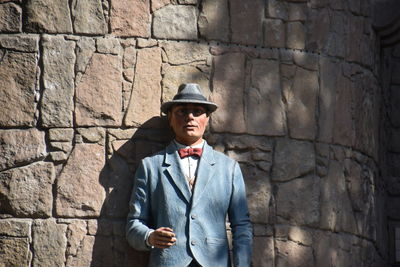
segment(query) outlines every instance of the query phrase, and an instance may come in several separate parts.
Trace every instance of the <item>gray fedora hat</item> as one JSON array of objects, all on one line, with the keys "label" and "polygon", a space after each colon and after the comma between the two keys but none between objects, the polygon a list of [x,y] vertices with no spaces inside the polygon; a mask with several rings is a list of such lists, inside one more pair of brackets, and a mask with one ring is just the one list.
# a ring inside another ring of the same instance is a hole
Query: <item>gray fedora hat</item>
[{"label": "gray fedora hat", "polygon": [[199,85],[194,83],[188,83],[186,84],[182,84],[179,86],[177,94],[174,97],[172,101],[165,102],[161,106],[161,111],[166,114],[167,114],[170,108],[175,104],[200,104],[205,105],[210,113],[216,110],[218,106],[214,103],[207,100],[205,96],[202,93]]}]

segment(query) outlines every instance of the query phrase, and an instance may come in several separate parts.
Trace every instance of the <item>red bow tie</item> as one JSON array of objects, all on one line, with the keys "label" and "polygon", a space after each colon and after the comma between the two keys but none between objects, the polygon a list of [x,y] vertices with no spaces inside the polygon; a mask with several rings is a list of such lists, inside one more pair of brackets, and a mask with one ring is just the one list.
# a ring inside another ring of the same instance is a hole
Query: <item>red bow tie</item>
[{"label": "red bow tie", "polygon": [[188,156],[197,155],[195,156],[201,157],[202,153],[202,148],[181,148],[183,149],[179,149],[178,151],[180,158],[184,158]]}]

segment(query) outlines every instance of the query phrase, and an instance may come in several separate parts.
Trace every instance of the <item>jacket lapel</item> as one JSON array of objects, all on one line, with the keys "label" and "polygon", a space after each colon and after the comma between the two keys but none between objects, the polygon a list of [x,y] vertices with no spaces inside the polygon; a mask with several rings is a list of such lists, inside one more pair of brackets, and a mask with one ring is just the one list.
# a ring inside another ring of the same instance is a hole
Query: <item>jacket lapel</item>
[{"label": "jacket lapel", "polygon": [[206,187],[212,177],[213,177],[214,173],[214,167],[215,161],[214,156],[214,152],[211,146],[209,146],[206,141],[203,149],[203,153],[198,165],[196,181],[193,194],[193,200],[192,207],[194,207],[200,199],[205,190]]},{"label": "jacket lapel", "polygon": [[188,203],[190,203],[191,194],[190,189],[181,169],[179,162],[179,158],[175,144],[172,142],[167,146],[166,151],[164,163],[166,166],[166,170],[168,173],[172,181],[181,192],[183,196],[184,196]]}]

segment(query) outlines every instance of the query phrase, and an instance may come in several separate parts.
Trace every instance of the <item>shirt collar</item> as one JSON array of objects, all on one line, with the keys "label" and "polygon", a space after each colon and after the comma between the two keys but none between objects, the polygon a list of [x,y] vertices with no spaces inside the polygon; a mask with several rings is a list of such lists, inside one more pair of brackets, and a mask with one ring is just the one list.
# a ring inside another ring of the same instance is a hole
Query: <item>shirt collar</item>
[{"label": "shirt collar", "polygon": [[190,146],[184,145],[178,142],[174,139],[174,142],[178,149],[185,148],[190,148],[188,147],[195,148],[203,148],[204,144],[205,141],[203,139],[202,142],[196,145],[192,146]]}]

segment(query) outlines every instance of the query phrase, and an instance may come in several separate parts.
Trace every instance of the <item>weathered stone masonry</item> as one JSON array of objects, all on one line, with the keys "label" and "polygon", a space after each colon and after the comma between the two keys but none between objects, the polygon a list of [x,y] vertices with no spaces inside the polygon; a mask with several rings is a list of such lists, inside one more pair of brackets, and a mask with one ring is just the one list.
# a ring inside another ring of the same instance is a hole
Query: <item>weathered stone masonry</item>
[{"label": "weathered stone masonry", "polygon": [[11,266],[146,266],[147,254],[129,248],[124,236],[125,219],[134,170],[141,158],[162,148],[172,138],[164,117],[160,117],[160,103],[172,99],[180,82],[199,82],[208,97],[219,104],[219,110],[212,116],[207,139],[214,147],[240,162],[245,178],[252,222],[254,226],[253,266],[384,266],[389,261],[384,203],[385,187],[380,175],[380,135],[382,99],[380,72],[379,40],[373,28],[372,13],[373,1],[347,0],[129,0],[0,0],[0,265]]}]

